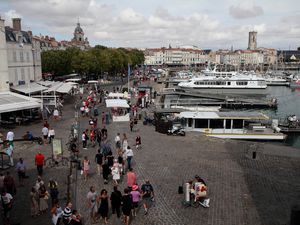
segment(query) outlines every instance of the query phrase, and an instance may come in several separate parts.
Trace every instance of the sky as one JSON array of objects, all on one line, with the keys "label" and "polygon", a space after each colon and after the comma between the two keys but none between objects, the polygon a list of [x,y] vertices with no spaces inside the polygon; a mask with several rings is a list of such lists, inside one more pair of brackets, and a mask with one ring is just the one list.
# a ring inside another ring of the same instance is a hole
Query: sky
[{"label": "sky", "polygon": [[295,49],[300,46],[300,0],[294,0],[164,0],[0,0],[0,12],[1,18],[5,19],[5,24],[11,27],[11,18],[18,17],[22,18],[22,30],[32,30],[34,35],[44,35],[53,36],[58,40],[71,40],[78,18],[85,35],[93,46],[97,44],[112,47],[159,48],[170,46],[175,47],[183,45],[194,45],[204,49],[230,49],[232,45],[234,49],[246,49],[248,44],[248,32],[254,30],[258,32],[257,41],[259,47],[264,47],[280,49]]}]

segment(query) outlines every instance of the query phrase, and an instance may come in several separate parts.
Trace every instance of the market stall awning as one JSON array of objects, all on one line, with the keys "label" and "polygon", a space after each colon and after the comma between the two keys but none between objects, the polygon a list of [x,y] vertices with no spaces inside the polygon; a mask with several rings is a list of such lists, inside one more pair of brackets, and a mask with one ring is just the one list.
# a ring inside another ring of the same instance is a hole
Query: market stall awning
[{"label": "market stall awning", "polygon": [[64,83],[60,86],[59,86],[57,90],[56,91],[56,92],[61,93],[68,93],[66,94],[70,93],[70,92],[72,89],[74,85],[70,83]]},{"label": "market stall awning", "polygon": [[109,108],[128,108],[130,107],[127,102],[127,100],[123,99],[107,99],[105,100],[106,104],[106,107]]},{"label": "market stall awning", "polygon": [[42,107],[41,106],[40,100],[15,93],[11,92],[0,92],[0,113],[12,112],[20,110],[36,108]]},{"label": "market stall awning", "polygon": [[26,94],[34,93],[43,91],[48,89],[48,88],[39,84],[35,83],[29,83],[27,84],[15,86],[10,87],[10,89],[11,89],[18,92]]},{"label": "market stall awning", "polygon": [[64,83],[60,82],[54,82],[48,90],[44,91],[44,93],[52,92],[57,91],[57,89]]}]

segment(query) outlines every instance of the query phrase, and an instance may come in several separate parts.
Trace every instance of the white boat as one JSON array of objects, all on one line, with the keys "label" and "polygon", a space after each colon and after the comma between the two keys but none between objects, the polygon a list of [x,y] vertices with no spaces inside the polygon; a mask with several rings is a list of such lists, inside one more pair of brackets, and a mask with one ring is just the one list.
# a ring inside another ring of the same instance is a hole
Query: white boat
[{"label": "white boat", "polygon": [[286,139],[286,134],[280,133],[280,129],[276,125],[272,126],[274,128],[269,128],[256,121],[270,120],[267,116],[261,113],[249,112],[181,112],[179,116],[183,122],[183,126],[185,131],[196,131],[204,133],[207,136],[212,137],[232,139],[262,140],[272,140],[281,141]]},{"label": "white boat", "polygon": [[203,72],[205,76],[202,76],[193,78],[188,81],[179,83],[178,86],[182,89],[186,91],[192,91],[205,93],[224,94],[235,94],[256,95],[267,94],[267,85],[265,79],[258,76],[254,74],[241,74],[237,72],[222,72],[206,70]]},{"label": "white boat", "polygon": [[266,81],[266,84],[269,86],[289,86],[289,82],[287,82],[287,80],[281,77],[271,76],[267,76],[265,77],[264,77]]}]

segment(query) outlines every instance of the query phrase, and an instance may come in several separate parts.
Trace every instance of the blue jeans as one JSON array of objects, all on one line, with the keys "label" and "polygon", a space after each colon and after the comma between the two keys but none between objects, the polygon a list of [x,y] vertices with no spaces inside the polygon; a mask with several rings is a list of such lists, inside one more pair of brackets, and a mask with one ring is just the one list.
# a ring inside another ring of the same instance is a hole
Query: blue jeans
[{"label": "blue jeans", "polygon": [[131,164],[132,156],[128,156],[127,158],[128,168],[129,170],[131,168]]}]

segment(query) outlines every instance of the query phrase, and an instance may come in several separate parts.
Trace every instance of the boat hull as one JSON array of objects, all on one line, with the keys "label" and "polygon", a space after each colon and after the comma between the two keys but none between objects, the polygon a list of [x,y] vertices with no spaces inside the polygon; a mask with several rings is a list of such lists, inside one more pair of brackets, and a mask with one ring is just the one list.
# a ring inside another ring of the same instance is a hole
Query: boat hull
[{"label": "boat hull", "polygon": [[181,90],[192,92],[218,94],[230,94],[249,95],[267,95],[267,89],[265,88],[210,88],[190,87],[180,87]]}]

